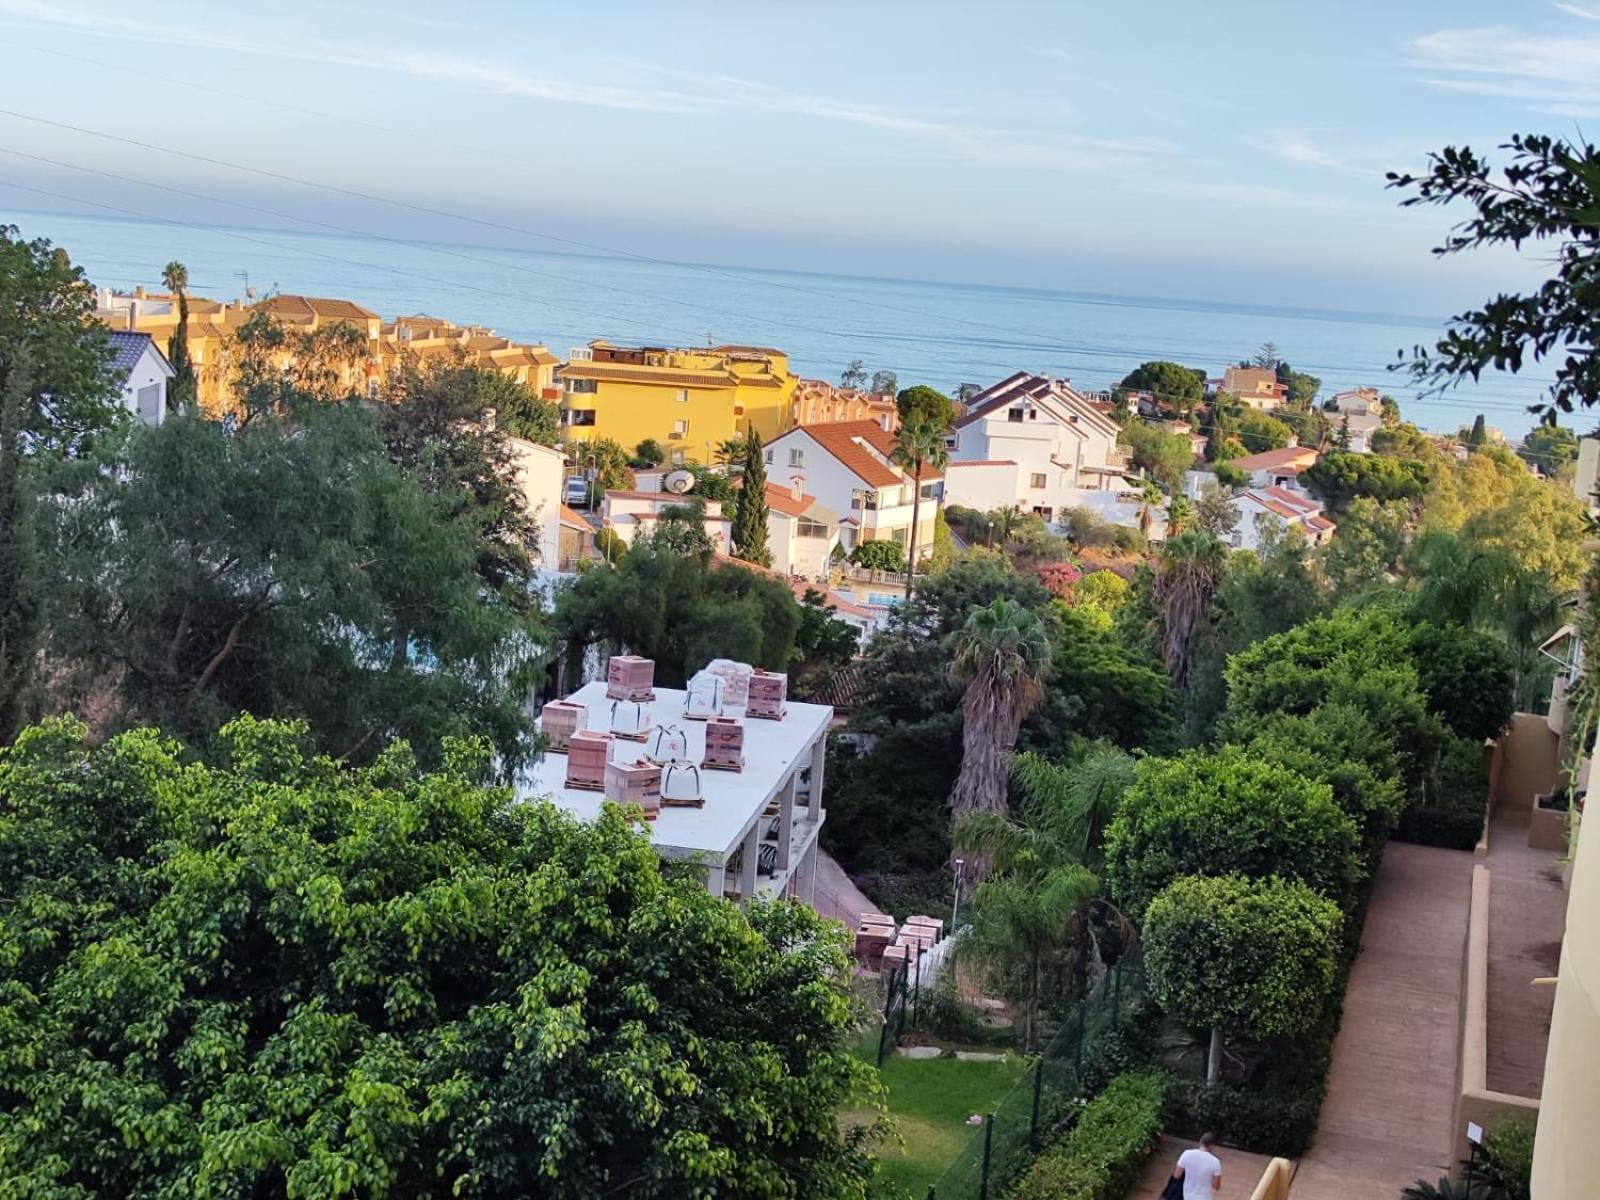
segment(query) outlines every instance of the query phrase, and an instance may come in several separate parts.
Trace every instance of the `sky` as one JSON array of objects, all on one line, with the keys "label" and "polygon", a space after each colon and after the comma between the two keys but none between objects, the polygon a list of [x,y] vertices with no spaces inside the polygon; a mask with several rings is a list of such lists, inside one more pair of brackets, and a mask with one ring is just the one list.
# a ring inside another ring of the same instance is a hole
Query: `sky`
[{"label": "sky", "polygon": [[[1497,251],[1440,261],[1428,254],[1453,219],[1447,209],[1399,209],[1383,172],[1424,169],[1427,152],[1454,143],[1488,151],[1518,130],[1573,135],[1600,115],[1600,3],[1353,0],[1337,5],[1129,0],[1112,4],[868,0],[659,4],[277,0],[274,4],[0,0],[0,209],[105,212],[63,197],[93,199],[124,212],[269,228],[312,229],[316,220],[403,237],[548,249],[596,246],[685,261],[1384,312],[1443,314],[1540,277],[1540,263]],[[411,207],[325,190],[343,188]]]}]

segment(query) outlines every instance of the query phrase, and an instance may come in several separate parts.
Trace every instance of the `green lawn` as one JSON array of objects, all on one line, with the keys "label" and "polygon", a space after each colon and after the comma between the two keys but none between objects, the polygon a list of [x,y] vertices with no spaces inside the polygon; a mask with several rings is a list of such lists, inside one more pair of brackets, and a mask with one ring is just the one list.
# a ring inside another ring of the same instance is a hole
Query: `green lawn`
[{"label": "green lawn", "polygon": [[906,1190],[920,1200],[976,1130],[965,1122],[973,1112],[987,1114],[1027,1069],[1027,1061],[1013,1054],[1002,1062],[970,1062],[949,1058],[914,1060],[895,1055],[886,1059],[880,1073],[888,1092],[888,1107],[894,1119],[899,1141],[882,1146],[879,1153],[883,1179]]}]

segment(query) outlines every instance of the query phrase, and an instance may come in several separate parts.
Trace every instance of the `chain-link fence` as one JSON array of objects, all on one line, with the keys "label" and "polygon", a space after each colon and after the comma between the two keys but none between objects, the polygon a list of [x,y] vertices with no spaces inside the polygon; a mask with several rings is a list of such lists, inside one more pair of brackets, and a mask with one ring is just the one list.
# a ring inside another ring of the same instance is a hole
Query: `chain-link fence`
[{"label": "chain-link fence", "polygon": [[1143,992],[1144,976],[1137,953],[1129,953],[1104,975],[1092,992],[1073,1009],[1039,1057],[1034,1066],[991,1111],[965,1147],[928,1192],[928,1200],[987,1200],[1002,1193],[1030,1164],[1042,1138],[1066,1116],[1068,1108],[1083,1096],[1082,1069],[1084,1057],[1117,1022],[1119,1015]]}]

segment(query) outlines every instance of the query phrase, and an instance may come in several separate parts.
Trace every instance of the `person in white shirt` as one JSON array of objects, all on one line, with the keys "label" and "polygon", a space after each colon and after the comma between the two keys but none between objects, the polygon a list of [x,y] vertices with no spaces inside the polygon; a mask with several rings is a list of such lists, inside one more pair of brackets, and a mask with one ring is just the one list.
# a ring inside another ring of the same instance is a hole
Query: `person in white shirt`
[{"label": "person in white shirt", "polygon": [[1197,1147],[1186,1150],[1180,1155],[1173,1173],[1173,1179],[1181,1179],[1183,1200],[1211,1200],[1220,1189],[1222,1166],[1219,1159],[1212,1151],[1215,1138],[1211,1132],[1202,1134]]}]

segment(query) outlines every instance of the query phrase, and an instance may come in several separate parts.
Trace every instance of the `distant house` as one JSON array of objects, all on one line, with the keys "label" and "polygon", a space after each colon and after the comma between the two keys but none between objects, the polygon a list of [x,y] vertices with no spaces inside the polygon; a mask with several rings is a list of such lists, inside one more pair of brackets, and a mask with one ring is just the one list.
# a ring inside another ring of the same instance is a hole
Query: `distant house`
[{"label": "distant house", "polygon": [[1304,492],[1274,486],[1248,490],[1235,497],[1234,505],[1239,521],[1231,536],[1233,547],[1259,551],[1265,530],[1273,526],[1299,529],[1311,544],[1319,545],[1331,539],[1337,525],[1323,513],[1321,504]]},{"label": "distant house", "polygon": [[593,526],[581,515],[563,503],[559,509],[559,552],[557,567],[560,571],[575,571],[579,563],[593,558],[595,554]]},{"label": "distant house", "polygon": [[560,550],[562,497],[566,470],[566,457],[561,451],[517,437],[508,437],[507,441],[519,486],[528,512],[539,529],[537,555],[540,566],[555,570],[563,557]]},{"label": "distant house", "polygon": [[1275,371],[1269,368],[1229,366],[1225,371],[1220,390],[1236,397],[1248,407],[1269,412],[1283,406],[1287,398],[1287,386],[1278,382]]},{"label": "distant house", "polygon": [[1370,453],[1372,449],[1371,441],[1374,433],[1383,427],[1383,420],[1381,415],[1365,411],[1357,411],[1340,414],[1330,414],[1335,438],[1339,436],[1341,430],[1347,431],[1350,451],[1363,454]]},{"label": "distant house", "polygon": [[797,484],[825,508],[839,514],[840,545],[848,552],[863,541],[886,540],[908,548],[914,505],[918,523],[916,556],[920,559],[931,552],[943,477],[938,471],[925,470],[919,491],[910,474],[890,461],[897,439],[877,422],[865,419],[796,426],[773,439],[765,448],[766,473],[781,489],[792,490]]},{"label": "distant house", "polygon": [[175,370],[147,332],[111,331],[106,335],[113,351],[110,369],[119,386],[121,406],[147,425],[159,425],[166,417],[168,384],[175,376]]},{"label": "distant house", "polygon": [[[659,490],[619,490],[606,490],[602,503],[602,525],[613,532],[630,547],[635,540],[654,529],[665,509],[697,503],[698,497]],[[704,500],[704,528],[715,553],[730,553],[731,541],[731,514],[724,515],[722,504],[718,501]]]},{"label": "distant house", "polygon": [[1293,446],[1251,455],[1230,461],[1228,465],[1245,473],[1252,487],[1294,486],[1301,471],[1315,464],[1320,456],[1314,448]]},{"label": "distant house", "polygon": [[764,491],[768,515],[768,550],[772,558],[772,569],[784,575],[815,580],[827,579],[833,551],[840,538],[839,514],[821,505],[813,496],[804,493],[804,476],[795,475],[788,487],[768,482]]},{"label": "distant house", "polygon": [[1330,411],[1347,414],[1362,414],[1379,415],[1382,411],[1381,395],[1377,387],[1359,387],[1337,393],[1329,400],[1327,407]]},{"label": "distant house", "polygon": [[1117,445],[1121,427],[1087,397],[1073,389],[1066,380],[1019,372],[973,396],[949,438],[950,455],[945,492],[946,502],[983,510],[1012,505],[1052,523],[1063,509],[1079,505],[1083,492],[1126,490],[1127,459]]}]

